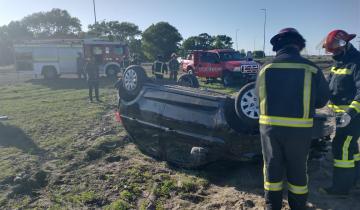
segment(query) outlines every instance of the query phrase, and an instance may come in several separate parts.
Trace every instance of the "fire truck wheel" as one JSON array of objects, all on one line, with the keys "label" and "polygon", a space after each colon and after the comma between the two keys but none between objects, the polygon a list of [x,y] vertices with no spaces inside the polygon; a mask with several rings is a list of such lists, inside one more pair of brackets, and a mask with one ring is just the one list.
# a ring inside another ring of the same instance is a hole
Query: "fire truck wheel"
[{"label": "fire truck wheel", "polygon": [[109,78],[115,78],[119,72],[119,68],[117,66],[111,65],[113,66],[109,66],[106,70],[106,76]]},{"label": "fire truck wheel", "polygon": [[198,80],[195,75],[189,74],[185,74],[181,76],[180,77],[178,80],[178,85],[187,87],[198,88],[200,87]]},{"label": "fire truck wheel", "polygon": [[136,97],[140,91],[144,83],[147,79],[147,77],[145,71],[142,67],[137,65],[132,65],[134,66],[129,66],[124,72],[122,82],[122,86],[126,92],[126,95],[128,95],[127,99],[132,99]]},{"label": "fire truck wheel", "polygon": [[46,80],[52,79],[56,79],[58,76],[55,68],[51,66],[47,66],[43,68],[42,74],[44,75],[44,79],[48,79]]},{"label": "fire truck wheel", "polygon": [[235,107],[236,113],[240,120],[250,127],[254,127],[258,126],[258,122],[260,114],[259,115],[259,111],[258,100],[255,91],[255,82],[252,82],[242,87],[239,91],[236,97],[235,102]]}]

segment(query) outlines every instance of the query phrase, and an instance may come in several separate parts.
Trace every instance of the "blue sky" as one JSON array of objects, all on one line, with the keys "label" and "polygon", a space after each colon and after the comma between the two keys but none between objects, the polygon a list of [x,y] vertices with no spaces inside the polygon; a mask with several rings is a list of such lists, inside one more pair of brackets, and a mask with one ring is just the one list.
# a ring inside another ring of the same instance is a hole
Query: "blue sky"
[{"label": "blue sky", "polygon": [[[97,16],[98,20],[109,20],[128,21],[137,24],[142,31],[152,24],[161,21],[166,21],[175,26],[185,38],[205,32],[211,35],[225,34],[235,39],[236,30],[238,29],[238,48],[247,50],[262,49],[263,43],[263,32],[264,12],[259,9],[267,8],[266,49],[267,54],[271,51],[270,38],[283,27],[296,27],[307,41],[307,51],[311,54],[319,54],[315,47],[328,32],[334,29],[342,29],[360,35],[360,0],[299,0],[295,1],[287,0],[205,0],[96,0]],[[0,0],[0,25],[8,24],[12,20],[18,20],[31,13],[41,11],[47,11],[53,8],[67,9],[71,15],[78,17],[83,25],[83,29],[87,30],[87,25],[94,22],[92,0]],[[357,46],[358,37],[353,43]]]}]

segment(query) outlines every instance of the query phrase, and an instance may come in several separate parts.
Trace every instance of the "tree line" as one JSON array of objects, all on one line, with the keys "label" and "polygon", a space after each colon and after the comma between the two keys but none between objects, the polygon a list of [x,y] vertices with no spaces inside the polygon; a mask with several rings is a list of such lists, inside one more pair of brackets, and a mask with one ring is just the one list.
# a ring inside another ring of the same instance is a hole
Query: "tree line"
[{"label": "tree line", "polygon": [[82,31],[82,25],[80,21],[77,17],[72,17],[66,10],[56,9],[46,12],[39,12],[29,15],[18,21],[11,21],[8,25],[0,26],[0,65],[8,65],[13,63],[12,44],[19,43],[30,40],[39,39],[69,39],[76,38],[80,39],[94,37],[100,37],[108,39],[112,41],[120,41],[128,44],[131,53],[143,61],[147,60],[150,61],[154,60],[157,55],[161,55],[168,59],[173,52],[176,52],[183,57],[188,51],[193,50],[226,49],[231,49],[233,44],[232,38],[226,35],[218,35],[212,36],[206,33],[202,33],[196,36],[192,36],[184,40],[177,28],[166,22],[160,22],[151,25],[142,32],[138,26],[133,23],[128,22],[110,21],[102,21],[89,25],[87,32]]}]

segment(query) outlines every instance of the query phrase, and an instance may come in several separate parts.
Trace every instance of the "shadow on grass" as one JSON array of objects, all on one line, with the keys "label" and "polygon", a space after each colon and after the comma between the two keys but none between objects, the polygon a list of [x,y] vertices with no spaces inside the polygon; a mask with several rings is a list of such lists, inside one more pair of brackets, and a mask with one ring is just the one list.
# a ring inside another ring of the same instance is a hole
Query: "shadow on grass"
[{"label": "shadow on grass", "polygon": [[33,154],[40,155],[44,153],[44,150],[38,147],[30,137],[25,134],[25,132],[19,128],[11,125],[5,125],[1,123],[0,124],[0,146],[7,147],[15,147],[23,151],[23,152]]},{"label": "shadow on grass", "polygon": [[[76,90],[87,89],[88,87],[87,81],[83,79],[71,78],[60,78],[58,79],[49,80],[41,79],[34,79],[27,81],[30,83],[35,85],[39,85],[47,87],[53,90],[73,89]],[[102,77],[101,79],[100,77],[100,88],[113,88],[115,83],[118,80],[114,79],[106,78]]]}]

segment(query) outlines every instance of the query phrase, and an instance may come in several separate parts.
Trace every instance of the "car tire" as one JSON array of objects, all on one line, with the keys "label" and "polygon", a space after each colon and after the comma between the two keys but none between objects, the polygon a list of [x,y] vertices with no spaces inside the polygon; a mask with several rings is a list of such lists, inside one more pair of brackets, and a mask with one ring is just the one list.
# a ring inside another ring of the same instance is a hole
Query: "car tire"
[{"label": "car tire", "polygon": [[221,80],[222,78],[222,84],[226,87],[230,86],[233,82],[232,78],[232,74],[230,72],[226,71],[223,73]]},{"label": "car tire", "polygon": [[200,87],[198,79],[194,75],[190,74],[186,74],[181,76],[180,77],[177,82],[178,84],[178,85],[186,87],[198,88]]},{"label": "car tire", "polygon": [[235,99],[235,107],[236,113],[241,122],[243,123],[251,129],[258,127],[259,123],[259,117],[260,115],[258,101],[255,91],[255,82],[254,82],[244,85],[239,91]]},{"label": "car tire", "polygon": [[144,69],[141,66],[135,65],[132,66],[129,66],[124,72],[122,80],[120,80],[119,85],[117,85],[119,91],[119,95],[121,99],[123,99],[126,101],[134,100],[141,90],[143,85],[146,81],[148,79]]}]

